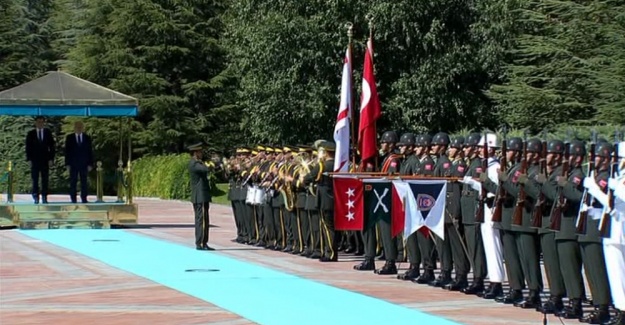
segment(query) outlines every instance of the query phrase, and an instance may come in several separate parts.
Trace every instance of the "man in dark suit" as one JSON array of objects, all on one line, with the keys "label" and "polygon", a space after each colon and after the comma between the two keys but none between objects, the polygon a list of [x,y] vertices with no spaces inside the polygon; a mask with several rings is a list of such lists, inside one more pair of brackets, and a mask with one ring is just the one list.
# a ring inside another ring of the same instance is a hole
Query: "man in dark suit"
[{"label": "man in dark suit", "polygon": [[[27,133],[26,140],[26,159],[31,167],[32,187],[32,195],[35,203],[38,204],[40,194],[43,203],[47,203],[49,172],[49,168],[53,165],[55,154],[55,141],[51,131],[44,127],[45,119],[42,115],[35,118],[35,128]],[[39,177],[41,174],[41,191],[39,187]]]},{"label": "man in dark suit", "polygon": [[80,177],[81,187],[80,195],[82,203],[87,203],[88,187],[87,177],[88,173],[93,167],[93,153],[91,137],[84,133],[84,124],[80,121],[74,122],[74,133],[67,135],[65,142],[65,166],[68,168],[70,176],[70,196],[72,203],[76,203],[77,185],[78,177]]},{"label": "man in dark suit", "polygon": [[195,242],[197,250],[215,250],[208,246],[209,232],[209,204],[211,200],[208,179],[209,167],[203,161],[203,155],[202,153],[203,147],[202,143],[198,143],[188,147],[192,157],[189,163],[188,168],[190,175],[191,197],[191,202],[193,205],[195,216]]}]

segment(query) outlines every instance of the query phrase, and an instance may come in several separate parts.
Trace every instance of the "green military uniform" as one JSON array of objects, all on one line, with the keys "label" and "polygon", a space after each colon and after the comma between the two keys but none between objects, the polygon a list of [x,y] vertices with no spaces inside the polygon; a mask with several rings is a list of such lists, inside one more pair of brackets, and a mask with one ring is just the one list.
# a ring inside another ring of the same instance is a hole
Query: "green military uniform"
[{"label": "green military uniform", "polygon": [[[523,212],[521,225],[517,225],[513,224],[511,228],[515,233],[515,242],[520,253],[520,257],[523,271],[527,285],[530,290],[529,296],[514,305],[523,308],[536,308],[540,307],[540,297],[539,295],[543,288],[542,275],[540,267],[539,254],[539,240],[536,229],[531,228],[531,220],[535,202],[528,194],[523,202],[522,214]],[[503,182],[504,189],[513,196],[515,197],[515,202],[519,203],[519,196],[522,184],[525,180],[534,178],[540,171],[539,165],[534,165],[528,168],[526,175],[522,175],[521,164],[512,169],[507,180]],[[539,153],[542,147],[540,140],[536,139],[530,139],[526,144],[528,152]]]},{"label": "green military uniform", "polygon": [[[305,255],[310,258],[317,259],[321,257],[322,246],[321,235],[321,223],[318,204],[316,185],[312,182],[305,182],[301,185],[307,188],[306,195],[306,202],[305,207],[308,212],[309,236],[309,248]],[[306,176],[308,177],[320,178],[320,173],[313,173],[314,170],[319,171],[319,166],[318,162],[315,162],[310,165],[311,172]]]},{"label": "green military uniform", "polygon": [[[397,237],[393,238],[391,228],[391,220],[383,218],[377,222],[377,223],[385,257],[386,263],[383,268],[376,270],[376,273],[382,275],[397,274],[396,262],[398,258],[398,251],[404,247],[398,243]],[[381,172],[390,174],[394,174],[400,172],[401,159],[401,155],[390,153],[383,158]]]},{"label": "green military uniform", "polygon": [[[208,176],[209,168],[200,160],[193,157],[188,164],[188,169],[190,174],[191,192],[191,196],[190,200],[193,205],[195,217],[195,242],[197,250],[213,250],[208,246],[209,234],[209,204],[211,200],[208,181]],[[201,151],[203,148],[201,143],[189,146],[189,150],[193,152]]]},{"label": "green military uniform", "polygon": [[[502,240],[504,263],[505,263],[507,276],[510,287],[510,292],[504,296],[495,298],[495,301],[506,304],[512,304],[517,303],[523,300],[522,291],[525,285],[523,271],[520,259],[520,254],[515,241],[515,234],[512,230],[512,219],[516,202],[515,198],[506,191],[504,191],[505,197],[496,199],[502,200],[501,222],[495,223],[493,227],[497,228],[502,230]],[[507,150],[520,153],[522,149],[523,143],[522,138],[512,138],[507,141]],[[497,194],[501,185],[504,180],[500,177],[500,184],[495,184],[487,176],[483,185],[488,192]],[[507,162],[507,173],[512,169],[520,169],[520,165]]]},{"label": "green military uniform", "polygon": [[[526,188],[527,194],[536,200],[540,200],[541,192],[543,196],[543,204],[535,207],[535,209],[542,208],[542,216],[541,227],[538,232],[540,237],[540,241],[544,264],[549,286],[550,298],[541,308],[542,312],[548,314],[559,313],[564,309],[562,298],[566,295],[566,291],[560,265],[555,239],[556,233],[550,229],[551,217],[551,213],[555,198],[556,189],[555,185],[558,176],[562,174],[562,166],[559,165],[552,169],[549,175],[540,175],[527,183]],[[557,140],[552,140],[547,143],[546,153],[551,154],[557,154],[562,155],[564,151],[564,142]],[[549,177],[546,180],[542,177]]]},{"label": "green military uniform", "polygon": [[319,146],[319,150],[325,150],[328,157],[326,160],[320,159],[318,164],[312,168],[311,173],[304,178],[305,184],[317,183],[317,203],[320,214],[321,224],[322,248],[322,255],[319,261],[326,262],[334,262],[338,261],[338,245],[340,238],[339,233],[334,230],[334,198],[332,178],[329,174],[333,172],[334,164],[333,154],[336,146],[333,143],[324,141]]},{"label": "green military uniform", "polygon": [[[480,294],[484,289],[484,279],[486,275],[486,261],[481,236],[481,232],[475,218],[479,193],[473,189],[470,185],[464,184],[462,189],[461,208],[462,220],[469,259],[473,268],[473,283],[468,287],[460,291],[469,294]],[[479,157],[470,158],[465,176],[476,178],[483,172],[481,160]],[[471,133],[467,139],[465,147],[474,149],[480,141],[482,135],[478,133]]]},{"label": "green military uniform", "polygon": [[[419,249],[424,271],[424,273],[418,278],[413,281],[420,284],[425,284],[434,280],[434,269],[436,269],[436,253],[433,239],[434,239],[427,228],[422,228],[408,237],[406,241],[406,245],[410,261],[412,261],[419,256],[415,252]],[[422,148],[422,154],[419,158],[419,163],[414,174],[421,176],[434,176],[435,162],[430,153],[429,155],[432,136],[425,134],[419,136],[417,140],[417,146]]]},{"label": "green military uniform", "polygon": [[[555,242],[560,264],[560,270],[562,275],[566,293],[569,300],[569,305],[556,315],[568,319],[579,319],[583,315],[581,303],[585,295],[585,291],[582,276],[582,264],[580,247],[577,241],[576,224],[576,220],[578,215],[583,193],[583,188],[582,183],[585,176],[582,168],[578,165],[574,165],[560,182],[556,181],[550,180],[546,188],[545,195],[549,198],[554,200],[557,205],[561,193],[566,201],[564,206],[559,206],[562,210],[561,215],[560,228],[555,235]],[[570,154],[574,157],[584,157],[586,152],[584,143],[577,141],[573,141],[570,145]]]},{"label": "green military uniform", "polygon": [[[586,219],[586,233],[579,235],[578,240],[580,244],[584,268],[589,285],[596,310],[592,313],[581,320],[583,321],[594,324],[607,322],[610,317],[609,312],[609,305],[611,305],[611,298],[603,250],[602,239],[599,230],[599,221],[589,215]],[[602,166],[597,166],[594,179],[601,190],[605,192],[607,189],[607,183],[610,176],[609,164]],[[609,160],[614,149],[612,145],[608,143],[599,143],[596,149],[596,156],[601,158],[602,161]],[[602,205],[593,199],[593,208],[603,209]]]},{"label": "green military uniform", "polygon": [[[410,133],[402,135],[398,146],[406,146],[410,148],[406,156],[403,160],[400,167],[400,175],[415,175],[419,166],[419,158],[412,152],[412,148],[417,144],[417,140],[414,134]],[[420,275],[421,254],[417,243],[413,243],[414,246],[408,247],[408,243],[406,243],[406,251],[407,257],[410,263],[409,269],[405,273],[398,276],[398,279],[405,280],[416,280]]]}]

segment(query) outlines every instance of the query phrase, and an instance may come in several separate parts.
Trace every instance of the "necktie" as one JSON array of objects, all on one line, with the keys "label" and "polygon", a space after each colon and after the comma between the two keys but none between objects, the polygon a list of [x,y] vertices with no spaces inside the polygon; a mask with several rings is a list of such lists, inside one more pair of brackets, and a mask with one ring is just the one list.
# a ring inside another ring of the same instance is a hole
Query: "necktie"
[{"label": "necktie", "polygon": [[38,135],[39,141],[43,141],[43,131],[42,129],[38,129]]}]

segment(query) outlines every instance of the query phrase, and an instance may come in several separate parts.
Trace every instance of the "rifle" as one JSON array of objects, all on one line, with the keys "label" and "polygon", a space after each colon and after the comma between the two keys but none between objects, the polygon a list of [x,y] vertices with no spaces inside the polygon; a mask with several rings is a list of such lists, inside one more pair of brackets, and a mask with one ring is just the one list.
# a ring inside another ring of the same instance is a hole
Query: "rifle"
[{"label": "rifle", "polygon": [[[484,186],[482,185],[480,195],[478,201],[478,206],[476,211],[475,218],[476,222],[480,223],[484,223],[484,206],[487,196],[487,192]],[[486,131],[484,134],[483,152],[482,167],[482,173],[488,173],[488,144],[487,137],[488,133]]]},{"label": "rifle", "polygon": [[[597,139],[597,133],[593,129],[592,136],[593,138],[590,147],[590,156],[588,166],[588,176],[590,177],[594,174],[595,166],[595,150]],[[586,235],[586,229],[588,214],[588,210],[580,210],[577,221],[576,228],[576,232],[579,234]],[[590,208],[592,197],[586,189],[583,194],[582,200],[582,204]]]},{"label": "rifle", "polygon": [[[541,191],[535,204],[533,211],[531,225],[532,228],[542,228],[543,208],[544,208],[545,198],[544,194]],[[541,151],[540,162],[540,174],[547,175],[546,157],[547,155],[547,145],[546,136],[547,134],[546,129],[543,132],[543,138]]]},{"label": "rifle", "polygon": [[[563,193],[563,189],[559,187],[556,194],[556,200],[554,203],[551,213],[550,224],[549,229],[557,231],[560,231],[561,225],[562,214],[565,209],[567,205],[567,201]],[[565,144],[565,148],[564,155],[562,159],[562,170],[561,177],[567,177],[569,170],[570,148],[570,140],[571,138],[570,133],[567,136],[567,143]]]},{"label": "rifle", "polygon": [[[525,189],[523,184],[519,184],[520,187],[517,199],[515,208],[513,213],[512,224],[514,225],[521,226],[523,223],[523,213],[526,197]],[[521,159],[521,166],[519,170],[520,174],[527,174],[527,158],[526,160],[527,152],[527,130],[524,135],[524,140],[523,151]]]},{"label": "rifle", "polygon": [[[502,222],[502,217],[503,205],[507,195],[507,191],[503,188],[501,180],[499,182],[495,202],[495,206],[492,217],[492,222]],[[501,146],[501,153],[502,157],[500,162],[500,166],[501,172],[507,172],[507,141],[506,137],[507,133],[507,128],[505,123],[502,128],[503,139]]]},{"label": "rifle", "polygon": [[[608,207],[604,208],[603,214],[601,219],[599,231],[600,231],[600,236],[604,238],[609,238],[611,231],[611,218],[610,214],[614,206],[614,194],[612,189],[608,187]],[[619,156],[618,158],[619,137],[619,133],[617,130],[615,133],[615,149],[613,153],[612,160],[611,164],[610,177],[616,177],[618,170]]]}]

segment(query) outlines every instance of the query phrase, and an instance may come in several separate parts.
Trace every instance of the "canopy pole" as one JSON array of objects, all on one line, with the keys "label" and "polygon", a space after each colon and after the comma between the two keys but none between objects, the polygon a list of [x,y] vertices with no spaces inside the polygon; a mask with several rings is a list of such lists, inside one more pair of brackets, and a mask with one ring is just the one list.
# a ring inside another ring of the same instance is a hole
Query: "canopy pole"
[{"label": "canopy pole", "polygon": [[133,204],[133,189],[131,164],[132,154],[132,119],[128,117],[128,130],[127,134],[128,140],[128,146],[127,177],[127,199],[126,201],[128,205]]},{"label": "canopy pole", "polygon": [[119,126],[118,130],[119,134],[119,156],[117,164],[116,172],[117,188],[117,203],[123,203],[124,201],[123,195],[124,191],[124,181],[123,158],[123,149],[124,145],[123,140],[123,118],[119,117]]}]

